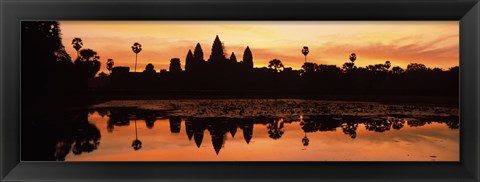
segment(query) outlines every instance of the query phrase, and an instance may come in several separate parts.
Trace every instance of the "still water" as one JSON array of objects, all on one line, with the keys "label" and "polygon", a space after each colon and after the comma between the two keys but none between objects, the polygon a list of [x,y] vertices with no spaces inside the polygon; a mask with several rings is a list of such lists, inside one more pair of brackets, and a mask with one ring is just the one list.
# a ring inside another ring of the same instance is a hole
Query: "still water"
[{"label": "still water", "polygon": [[233,100],[162,100],[112,101],[92,106],[88,110],[88,122],[78,129],[73,137],[58,141],[56,145],[56,159],[68,161],[459,161],[459,108],[446,106],[389,104],[369,102],[344,102],[305,100],[245,100],[235,99]]}]

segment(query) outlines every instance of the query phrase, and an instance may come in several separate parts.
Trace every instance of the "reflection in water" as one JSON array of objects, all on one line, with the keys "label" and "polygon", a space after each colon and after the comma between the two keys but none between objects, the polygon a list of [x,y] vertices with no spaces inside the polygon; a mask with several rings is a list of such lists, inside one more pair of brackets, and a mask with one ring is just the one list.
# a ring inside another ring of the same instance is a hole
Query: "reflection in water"
[{"label": "reflection in water", "polygon": [[[266,160],[308,160],[312,161],[325,160],[404,160],[419,161],[432,160],[431,156],[435,156],[434,160],[458,161],[458,135],[459,121],[458,116],[443,114],[437,116],[429,114],[419,115],[402,115],[398,114],[378,115],[367,115],[363,114],[349,115],[306,115],[300,114],[281,117],[271,116],[237,117],[201,117],[177,115],[164,110],[153,110],[130,107],[102,107],[80,112],[69,118],[72,122],[61,129],[62,133],[56,141],[55,150],[55,160],[81,160],[85,161],[98,160],[111,160],[115,161],[128,160],[251,160],[259,161]],[[123,149],[132,138],[132,130],[135,130],[135,138],[131,143],[134,153]],[[101,147],[99,140],[103,135]],[[235,135],[244,135],[239,138]],[[143,140],[144,146],[139,138]]]},{"label": "reflection in water", "polygon": [[142,148],[142,142],[138,139],[137,124],[136,125],[137,121],[135,120],[134,119],[135,129],[135,139],[132,143],[132,145],[131,145],[134,150],[138,150]]}]

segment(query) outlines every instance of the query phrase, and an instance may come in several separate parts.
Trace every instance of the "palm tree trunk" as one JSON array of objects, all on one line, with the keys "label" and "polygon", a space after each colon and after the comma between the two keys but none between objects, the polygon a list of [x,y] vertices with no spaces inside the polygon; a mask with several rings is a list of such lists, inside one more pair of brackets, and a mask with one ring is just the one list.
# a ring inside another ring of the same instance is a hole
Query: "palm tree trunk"
[{"label": "palm tree trunk", "polygon": [[137,64],[137,60],[138,54],[136,52],[136,56],[135,67],[134,71],[136,72]]},{"label": "palm tree trunk", "polygon": [[138,140],[137,128],[136,121],[137,120],[134,120],[135,128],[136,140]]}]

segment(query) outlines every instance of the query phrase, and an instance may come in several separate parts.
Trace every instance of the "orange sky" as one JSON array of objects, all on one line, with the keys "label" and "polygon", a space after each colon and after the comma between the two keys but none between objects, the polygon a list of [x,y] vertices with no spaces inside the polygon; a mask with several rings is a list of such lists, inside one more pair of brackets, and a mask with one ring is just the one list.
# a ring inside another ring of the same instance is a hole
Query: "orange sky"
[{"label": "orange sky", "polygon": [[138,62],[137,71],[143,71],[147,63],[152,63],[157,71],[161,69],[168,69],[168,65],[171,58],[180,58],[183,70],[188,49],[193,49],[198,41],[202,45],[205,60],[209,58],[214,37],[219,34],[220,40],[224,43],[227,57],[234,51],[238,61],[242,59],[244,49],[247,45],[252,49],[255,67],[262,67],[267,65],[269,60],[276,58],[281,60],[285,66],[300,69],[305,59],[301,52],[302,46],[309,46],[310,52],[307,57],[307,61],[319,64],[334,64],[340,67],[343,63],[348,61],[349,53],[356,52],[358,59],[354,62],[358,66],[383,63],[387,60],[391,61],[393,66],[400,66],[405,68],[407,64],[414,62],[444,69],[459,65],[459,21],[319,21],[128,21],[60,21],[63,43],[68,53],[75,59],[76,53],[71,44],[71,40],[75,37],[79,37],[83,40],[84,48],[89,48],[94,50],[100,55],[102,64],[101,71],[107,72],[105,65],[105,61],[110,58],[114,59],[116,66],[130,66],[133,72],[135,56],[131,49],[134,42],[141,42],[143,50],[138,55]]}]

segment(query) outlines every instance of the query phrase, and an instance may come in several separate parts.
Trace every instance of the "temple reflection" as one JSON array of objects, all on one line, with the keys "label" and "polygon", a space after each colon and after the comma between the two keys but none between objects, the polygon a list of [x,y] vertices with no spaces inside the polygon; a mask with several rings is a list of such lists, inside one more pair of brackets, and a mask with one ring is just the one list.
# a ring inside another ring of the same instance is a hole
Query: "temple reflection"
[{"label": "temple reflection", "polygon": [[166,130],[173,134],[179,134],[182,130],[182,122],[184,125],[184,132],[188,141],[194,140],[195,146],[199,148],[201,147],[206,134],[210,136],[213,149],[216,155],[220,155],[221,151],[225,146],[228,136],[235,137],[239,128],[242,132],[244,141],[249,145],[253,138],[254,124],[267,132],[267,137],[273,140],[281,140],[286,133],[295,131],[289,131],[286,126],[296,122],[303,133],[298,139],[304,147],[309,146],[311,142],[308,136],[310,133],[323,132],[333,132],[338,130],[347,136],[352,139],[356,139],[358,135],[357,131],[360,125],[364,126],[366,131],[373,132],[387,132],[393,130],[400,130],[407,125],[410,127],[421,127],[433,123],[442,123],[446,125],[451,129],[459,129],[459,119],[455,116],[438,116],[414,118],[399,115],[385,116],[359,117],[355,116],[327,115],[313,115],[305,116],[301,115],[296,118],[266,117],[237,118],[219,117],[205,117],[201,118],[195,117],[169,116],[164,112],[156,111],[144,110],[133,108],[105,108],[92,111],[80,111],[66,119],[72,120],[73,125],[69,125],[69,129],[56,143],[54,156],[56,160],[65,160],[65,157],[70,153],[77,155],[84,153],[94,152],[100,144],[100,140],[101,136],[100,131],[96,126],[88,121],[89,113],[96,113],[102,117],[109,117],[105,119],[107,127],[106,131],[113,134],[117,131],[116,127],[128,126],[132,123],[134,126],[135,137],[130,146],[136,151],[141,149],[143,144],[139,137],[139,133],[137,124],[144,122],[148,130],[155,128],[155,123],[161,119],[167,119],[169,128]]},{"label": "temple reflection", "polygon": [[[285,121],[284,118],[270,118],[266,117],[248,118],[203,118],[172,116],[168,117],[170,133],[180,133],[183,121],[185,125],[185,132],[189,141],[193,139],[197,147],[200,148],[204,139],[205,131],[211,136],[212,145],[217,156],[225,145],[227,133],[234,139],[238,129],[242,131],[245,142],[249,144],[253,136],[254,124],[260,124],[266,128],[269,138],[276,140],[281,139],[285,132],[285,124],[290,124],[293,122],[299,122],[305,136],[301,140],[303,145],[308,146],[310,142],[306,133],[323,132],[330,132],[339,129],[346,135],[353,139],[357,138],[357,131],[359,124],[363,124],[366,130],[376,132],[386,132],[392,129],[399,130],[406,124],[412,127],[418,127],[435,122],[445,123],[450,129],[459,129],[458,117],[451,117],[409,118],[400,116],[376,117],[363,117],[349,116],[327,115],[316,115],[312,116],[299,116],[297,120],[291,120]],[[160,112],[127,108],[109,108],[108,111],[102,110],[97,110],[98,114],[103,113],[109,117],[108,124],[108,131],[112,132],[114,127],[128,125],[132,119],[143,120],[149,129],[153,128],[157,118],[166,118],[165,113]],[[136,144],[134,148],[141,148],[141,142],[136,138]],[[59,148],[63,145],[59,143]]]}]

